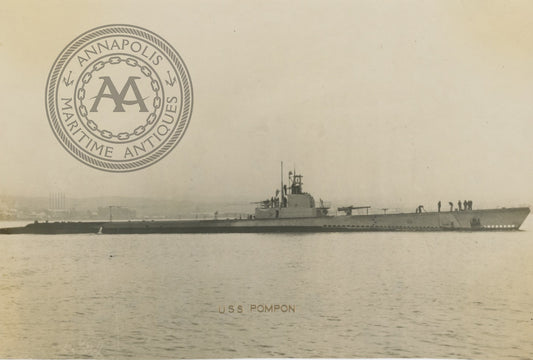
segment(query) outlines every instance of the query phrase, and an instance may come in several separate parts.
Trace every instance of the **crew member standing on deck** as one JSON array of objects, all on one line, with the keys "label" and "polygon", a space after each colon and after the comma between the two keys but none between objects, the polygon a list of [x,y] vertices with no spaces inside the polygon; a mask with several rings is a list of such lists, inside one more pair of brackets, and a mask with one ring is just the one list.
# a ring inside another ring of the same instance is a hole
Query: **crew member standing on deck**
[{"label": "crew member standing on deck", "polygon": [[464,204],[464,209],[465,211],[468,210],[468,204],[467,200],[464,200],[463,206]]},{"label": "crew member standing on deck", "polygon": [[451,202],[449,202],[450,210],[450,212],[453,212],[453,203]]},{"label": "crew member standing on deck", "polygon": [[462,211],[462,203],[459,199],[458,204],[459,211]]},{"label": "crew member standing on deck", "polygon": [[438,204],[438,211],[440,214],[441,210],[441,202],[439,199]]}]

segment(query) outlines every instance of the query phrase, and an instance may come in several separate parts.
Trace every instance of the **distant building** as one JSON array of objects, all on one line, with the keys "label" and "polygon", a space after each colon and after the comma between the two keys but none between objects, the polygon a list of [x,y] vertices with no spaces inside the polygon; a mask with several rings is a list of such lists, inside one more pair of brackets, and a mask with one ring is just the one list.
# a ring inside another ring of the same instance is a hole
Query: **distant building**
[{"label": "distant building", "polygon": [[17,210],[12,207],[9,203],[5,201],[0,199],[0,220],[15,220],[17,217]]},{"label": "distant building", "polygon": [[132,209],[126,207],[118,206],[109,206],[105,207],[98,207],[97,212],[97,219],[104,219],[109,220],[107,219],[118,220],[130,220],[136,218],[136,211]]}]

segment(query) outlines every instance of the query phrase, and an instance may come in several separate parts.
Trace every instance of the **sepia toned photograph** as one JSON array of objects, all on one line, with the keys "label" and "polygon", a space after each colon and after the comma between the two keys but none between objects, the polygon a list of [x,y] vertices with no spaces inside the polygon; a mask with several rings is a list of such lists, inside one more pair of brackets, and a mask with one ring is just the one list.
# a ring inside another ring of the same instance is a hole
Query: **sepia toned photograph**
[{"label": "sepia toned photograph", "polygon": [[0,9],[0,124],[0,359],[208,359],[283,358],[528,360],[533,358],[533,185],[533,1],[314,0],[192,1],[6,0]]}]

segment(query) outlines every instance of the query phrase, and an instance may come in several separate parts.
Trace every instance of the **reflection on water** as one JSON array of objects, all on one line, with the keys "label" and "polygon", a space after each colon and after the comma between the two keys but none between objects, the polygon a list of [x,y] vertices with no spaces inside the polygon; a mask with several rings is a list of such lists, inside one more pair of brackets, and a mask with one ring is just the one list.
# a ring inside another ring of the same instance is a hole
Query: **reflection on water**
[{"label": "reflection on water", "polygon": [[[284,235],[244,234],[198,235],[71,235],[54,236],[22,235],[0,236],[0,358],[129,358],[342,357],[411,357],[501,359],[533,359],[533,261],[533,222],[531,216],[525,226],[530,231],[495,233],[375,233]],[[295,312],[250,312],[250,305],[294,305]],[[242,306],[242,312],[229,313],[229,305]]]}]

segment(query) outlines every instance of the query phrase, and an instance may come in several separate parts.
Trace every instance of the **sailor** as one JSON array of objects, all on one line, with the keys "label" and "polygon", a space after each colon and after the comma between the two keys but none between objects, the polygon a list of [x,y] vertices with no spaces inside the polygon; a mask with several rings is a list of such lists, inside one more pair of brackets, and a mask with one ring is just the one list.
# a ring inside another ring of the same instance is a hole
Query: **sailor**
[{"label": "sailor", "polygon": [[441,202],[439,199],[438,204],[438,211],[440,214],[441,208]]},{"label": "sailor", "polygon": [[449,202],[450,210],[450,212],[453,212],[453,203],[451,202]]},{"label": "sailor", "polygon": [[458,207],[459,211],[462,211],[462,203],[459,199],[458,203]]},{"label": "sailor", "polygon": [[423,205],[419,205],[418,208],[418,213],[422,213],[423,207],[424,209]]},{"label": "sailor", "polygon": [[473,206],[473,201],[471,200],[469,200],[469,209],[472,210]]},{"label": "sailor", "polygon": [[468,210],[468,204],[467,200],[464,200],[463,206],[464,204],[464,209],[465,211]]}]

